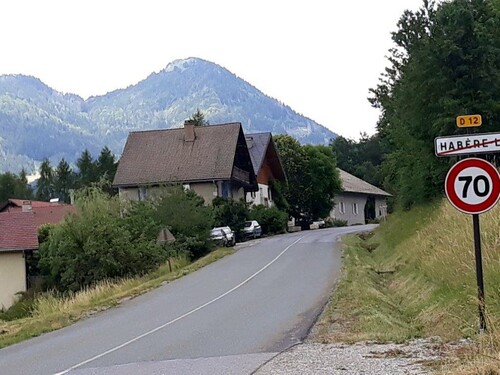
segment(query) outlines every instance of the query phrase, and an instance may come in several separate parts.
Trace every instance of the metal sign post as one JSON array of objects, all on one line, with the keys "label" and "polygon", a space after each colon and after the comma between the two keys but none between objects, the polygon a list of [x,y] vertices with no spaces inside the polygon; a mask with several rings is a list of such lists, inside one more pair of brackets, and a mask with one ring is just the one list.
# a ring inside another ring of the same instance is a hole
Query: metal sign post
[{"label": "metal sign post", "polygon": [[474,241],[475,256],[476,264],[476,271],[478,291],[479,311],[479,320],[480,326],[479,333],[482,334],[487,328],[486,324],[485,309],[485,300],[484,285],[483,272],[482,261],[481,242],[480,231],[479,214],[472,214],[473,221]]},{"label": "metal sign post", "polygon": [[458,162],[451,167],[446,177],[445,184],[445,188],[446,194],[451,204],[460,211],[472,215],[473,220],[474,246],[479,305],[480,334],[486,330],[485,300],[482,260],[479,214],[487,211],[495,205],[500,197],[500,175],[495,166],[485,160],[476,158],[469,158]]}]

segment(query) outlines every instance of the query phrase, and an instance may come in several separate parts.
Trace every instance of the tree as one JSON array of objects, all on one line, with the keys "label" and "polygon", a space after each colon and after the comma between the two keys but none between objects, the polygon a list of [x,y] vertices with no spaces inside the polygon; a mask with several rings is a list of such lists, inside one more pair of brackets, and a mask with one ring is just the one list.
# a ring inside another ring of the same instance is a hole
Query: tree
[{"label": "tree", "polygon": [[92,183],[97,181],[96,165],[94,163],[91,153],[86,149],[85,149],[76,163],[78,170],[77,176],[78,182],[79,187],[89,187]]},{"label": "tree", "polygon": [[302,208],[302,216],[308,224],[315,220],[327,217],[330,213],[334,205],[333,200],[335,194],[341,190],[341,182],[332,150],[329,147],[320,145],[317,146],[308,145],[304,146],[306,154],[306,161],[305,165],[306,169],[306,180],[304,185],[307,186],[306,191],[305,204]]},{"label": "tree", "polygon": [[209,123],[205,118],[204,114],[198,109],[197,110],[188,120],[189,122],[194,124],[196,126],[205,126],[209,125]]},{"label": "tree", "polygon": [[379,133],[369,137],[366,133],[362,133],[359,141],[357,141],[339,136],[330,144],[339,168],[362,179],[367,182],[377,186],[382,186],[383,180],[381,173],[381,165],[384,159],[384,148]]},{"label": "tree", "polygon": [[45,159],[42,163],[40,169],[40,177],[38,181],[36,195],[36,200],[49,201],[53,197],[54,193],[54,182],[53,171],[49,160]]},{"label": "tree", "polygon": [[100,155],[96,161],[96,166],[97,174],[98,178],[103,178],[109,181],[113,181],[116,171],[117,166],[116,164],[115,157],[106,145],[101,151]]},{"label": "tree", "polygon": [[111,197],[95,187],[80,190],[76,197],[79,215],[70,215],[60,224],[55,226],[45,233],[46,239],[40,246],[40,271],[46,278],[49,287],[64,291],[75,291],[106,279],[141,275],[156,268],[166,260],[166,254],[160,246],[155,243],[160,225],[153,220],[151,207],[139,203],[128,208],[127,214],[123,214],[118,197]]},{"label": "tree", "polygon": [[[416,12],[406,11],[400,19],[397,30],[393,35],[394,47],[389,58],[391,65],[382,76],[380,84],[372,91],[371,104],[383,111],[377,127],[382,142],[386,144],[388,152],[381,170],[384,176],[384,186],[396,193],[400,205],[406,208],[416,203],[430,200],[443,194],[443,182],[450,165],[454,160],[450,158],[438,158],[434,156],[433,141],[436,136],[458,134],[464,131],[455,126],[456,115],[480,113],[483,117],[483,125],[479,132],[494,131],[500,120],[498,105],[500,97],[500,14],[495,2],[482,0],[457,0],[438,4],[426,0],[423,7]],[[497,157],[491,156],[494,162]]]},{"label": "tree", "polygon": [[210,241],[210,230],[214,224],[211,216],[210,207],[203,205],[203,200],[198,197],[192,192],[185,192],[181,187],[173,186],[164,189],[160,195],[154,201],[155,209],[154,218],[163,228],[167,227],[176,238],[176,241],[174,245],[177,250],[187,252],[191,257],[196,258],[206,254],[211,248],[213,244]]},{"label": "tree", "polygon": [[213,214],[214,226],[220,227],[221,226],[229,226],[236,234],[237,238],[243,238],[243,230],[245,223],[249,215],[248,204],[242,200],[238,201],[223,197],[217,197],[212,201],[213,209]]},{"label": "tree", "polygon": [[331,148],[324,146],[301,146],[299,142],[287,135],[280,135],[275,137],[275,141],[280,153],[288,179],[288,184],[283,193],[289,205],[288,213],[306,226],[314,220],[328,216],[333,206],[333,198],[335,193],[341,190],[341,184],[334,156]]},{"label": "tree", "polygon": [[0,175],[0,203],[4,202],[11,198],[20,199],[25,199],[27,200],[32,199],[32,191],[27,182],[26,175],[23,168],[19,176],[9,172]]},{"label": "tree", "polygon": [[73,171],[63,157],[59,163],[55,171],[54,180],[54,194],[61,202],[70,203],[70,190],[74,188],[74,184]]}]

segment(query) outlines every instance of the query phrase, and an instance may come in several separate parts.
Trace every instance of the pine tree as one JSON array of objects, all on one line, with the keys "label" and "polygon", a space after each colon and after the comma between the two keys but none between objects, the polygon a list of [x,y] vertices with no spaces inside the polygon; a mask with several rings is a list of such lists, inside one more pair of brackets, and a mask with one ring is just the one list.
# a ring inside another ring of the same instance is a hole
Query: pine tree
[{"label": "pine tree", "polygon": [[104,179],[108,181],[113,181],[117,166],[115,161],[115,157],[106,145],[102,150],[96,162],[96,167],[97,171],[98,179]]},{"label": "pine tree", "polygon": [[205,118],[204,114],[198,109],[197,110],[188,120],[189,122],[194,124],[196,126],[204,126],[209,125],[209,123]]},{"label": "pine tree", "polygon": [[86,149],[85,149],[76,163],[78,170],[77,178],[79,187],[89,187],[92,183],[97,181],[97,176],[96,165],[93,160],[91,153]]},{"label": "pine tree", "polygon": [[72,170],[63,157],[58,165],[55,172],[54,187],[55,193],[61,202],[70,203],[70,191],[73,187],[73,174]]},{"label": "pine tree", "polygon": [[36,200],[49,201],[54,193],[54,181],[53,172],[52,168],[48,159],[44,159],[41,165],[40,170],[40,177],[38,181],[38,185],[36,195]]}]

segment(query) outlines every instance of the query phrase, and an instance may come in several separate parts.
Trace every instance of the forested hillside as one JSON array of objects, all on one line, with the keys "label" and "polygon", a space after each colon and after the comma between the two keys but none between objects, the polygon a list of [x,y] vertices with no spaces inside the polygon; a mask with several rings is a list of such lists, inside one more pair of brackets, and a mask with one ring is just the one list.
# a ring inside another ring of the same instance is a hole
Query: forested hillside
[{"label": "forested hillside", "polygon": [[195,57],[173,62],[160,72],[152,74],[138,84],[85,100],[76,95],[59,93],[46,85],[37,78],[19,75],[0,76],[0,171],[11,171],[18,173],[23,167],[29,172],[35,169],[35,165],[47,157],[54,165],[62,158],[73,164],[84,148],[95,154],[106,145],[113,153],[120,155],[129,131],[137,130],[178,127],[197,110],[202,111],[209,123],[241,122],[246,132],[270,131],[276,134],[290,134],[303,143],[326,144],[337,135],[317,123],[295,112],[291,108],[268,96],[219,65]]}]

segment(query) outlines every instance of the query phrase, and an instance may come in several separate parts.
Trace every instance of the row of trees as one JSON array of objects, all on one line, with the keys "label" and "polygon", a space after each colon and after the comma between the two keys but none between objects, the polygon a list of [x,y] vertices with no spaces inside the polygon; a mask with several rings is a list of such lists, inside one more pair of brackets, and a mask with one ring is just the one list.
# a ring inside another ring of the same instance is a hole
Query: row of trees
[{"label": "row of trees", "polygon": [[34,192],[27,180],[26,172],[23,169],[18,175],[8,172],[0,175],[0,202],[3,202],[10,198],[25,199],[35,199],[44,201],[48,201],[52,198],[58,198],[62,202],[70,203],[70,191],[90,186],[98,182],[110,185],[116,172],[117,165],[116,158],[106,146],[101,151],[100,155],[94,160],[92,156],[88,150],[84,150],[79,158],[76,162],[77,171],[73,171],[69,163],[63,158],[54,169],[49,160],[45,159],[42,163],[39,170],[40,176],[37,183],[37,188]]},{"label": "row of trees", "polygon": [[[373,106],[381,110],[381,116],[377,125],[377,132],[373,137],[362,136],[358,142],[339,137],[331,145],[341,168],[379,186],[394,194],[400,207],[408,208],[417,203],[428,201],[443,195],[445,175],[456,158],[437,158],[434,154],[434,138],[440,136],[467,133],[496,131],[500,118],[500,2],[496,0],[457,0],[438,3],[425,0],[418,11],[405,11],[398,22],[398,29],[391,35],[395,46],[389,52],[389,65],[381,76],[378,86],[370,90],[371,95],[369,99]],[[465,130],[455,127],[455,119],[457,115],[481,113],[484,125],[480,128]],[[488,156],[494,163],[498,156]]]}]

